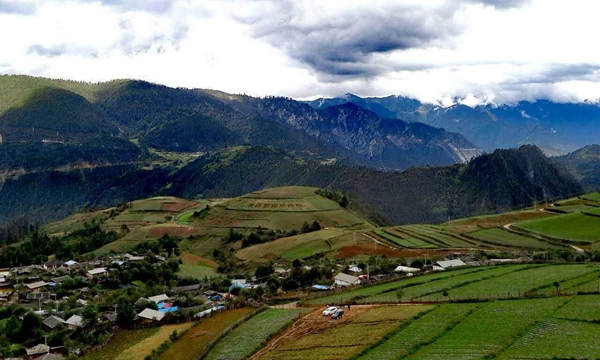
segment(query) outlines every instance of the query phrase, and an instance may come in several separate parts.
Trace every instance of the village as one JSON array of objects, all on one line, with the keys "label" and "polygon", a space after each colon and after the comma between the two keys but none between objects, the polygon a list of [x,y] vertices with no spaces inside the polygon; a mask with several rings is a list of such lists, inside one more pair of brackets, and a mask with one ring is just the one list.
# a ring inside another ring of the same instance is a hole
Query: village
[{"label": "village", "polygon": [[[471,256],[438,261],[424,264],[419,260],[413,262],[417,267],[398,265],[394,267],[372,269],[364,263],[334,264],[332,268],[317,264],[308,265],[295,261],[291,268],[276,265],[257,269],[256,275],[244,278],[181,279],[173,275],[178,265],[175,259],[153,254],[115,254],[91,261],[53,260],[40,264],[0,270],[0,301],[5,317],[12,321],[15,316],[22,322],[21,332],[26,321],[32,322],[31,337],[44,340],[36,345],[24,340],[24,354],[27,359],[62,359],[68,356],[78,356],[110,340],[112,328],[144,328],[191,321],[200,321],[217,313],[244,306],[261,307],[265,302],[277,298],[266,294],[279,294],[279,301],[293,301],[297,298],[284,295],[303,292],[313,296],[323,293],[342,291],[346,288],[434,271],[442,271],[457,267],[483,265]],[[487,263],[519,262],[527,259],[501,260],[487,260]],[[336,319],[344,314],[333,310],[326,314]],[[303,282],[310,286],[300,286],[298,277],[304,277]],[[18,340],[20,334],[6,334]],[[328,278],[324,283],[314,283]]]}]

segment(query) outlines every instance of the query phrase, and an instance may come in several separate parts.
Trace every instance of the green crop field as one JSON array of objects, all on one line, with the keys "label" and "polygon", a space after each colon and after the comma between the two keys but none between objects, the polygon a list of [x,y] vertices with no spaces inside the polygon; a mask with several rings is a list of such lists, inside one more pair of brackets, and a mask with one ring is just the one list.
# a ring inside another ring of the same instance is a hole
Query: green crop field
[{"label": "green crop field", "polygon": [[266,354],[262,359],[298,360],[303,359],[347,359],[357,354],[365,348],[375,343],[382,337],[406,321],[423,312],[431,309],[431,306],[416,305],[418,306],[387,306],[370,309],[347,322],[321,332],[317,332],[288,342]]},{"label": "green crop field", "polygon": [[400,288],[406,288],[419,284],[434,282],[443,279],[469,273],[483,271],[479,268],[468,268],[444,272],[434,273],[421,276],[417,276],[406,278],[396,281],[353,289],[349,291],[345,291],[326,296],[313,299],[308,302],[311,304],[326,304],[337,303],[347,301],[352,301],[356,299],[360,299],[388,292],[393,292]]},{"label": "green crop field", "polygon": [[500,228],[493,228],[484,230],[471,233],[469,235],[486,242],[496,245],[512,247],[539,248],[546,249],[544,248],[557,247],[543,241],[509,232]]},{"label": "green crop field", "polygon": [[519,222],[515,224],[516,227],[554,237],[562,239],[593,243],[600,240],[600,217],[586,215],[582,213],[572,213],[574,214],[559,215],[544,219]]},{"label": "green crop field", "polygon": [[160,357],[163,360],[196,359],[200,356],[210,342],[218,336],[227,328],[251,312],[252,308],[242,308],[238,309],[229,310],[211,317],[203,321],[197,326],[193,327],[181,338],[167,349]]},{"label": "green crop field", "polygon": [[[509,273],[490,279],[472,283],[464,286],[455,288],[448,291],[448,299],[455,299],[500,298],[521,296],[528,292],[544,288],[556,282],[565,281],[574,278],[596,271],[595,267],[587,265],[554,265],[550,266],[543,266]],[[440,292],[427,297],[428,300],[443,300],[445,296]]]},{"label": "green crop field", "polygon": [[429,225],[405,225],[407,226],[398,227],[398,229],[423,240],[424,241],[443,247],[458,248],[470,248],[477,247],[477,245],[464,239],[448,233],[444,233],[443,230],[440,230]]},{"label": "green crop field", "polygon": [[242,249],[236,253],[236,257],[245,260],[252,260],[256,261],[257,259],[274,257],[282,257],[288,259],[302,258],[313,255],[322,251],[330,251],[327,241],[332,244],[336,242],[335,239],[344,236],[350,232],[338,229],[328,229],[326,230],[321,230],[291,237],[278,239],[267,243],[255,245],[247,248]]},{"label": "green crop field", "polygon": [[576,297],[565,306],[558,311],[554,317],[572,320],[580,320],[600,322],[600,295],[583,295]]},{"label": "green crop field", "polygon": [[296,309],[291,310],[275,309],[269,309],[255,316],[235,329],[218,342],[212,350],[208,353],[207,359],[226,359],[230,360],[247,358],[264,345],[266,341],[276,334],[298,317],[300,310]]},{"label": "green crop field", "polygon": [[[559,282],[560,286],[558,290],[562,293],[574,294],[580,291],[589,291],[600,290],[600,277],[599,279],[600,267],[594,271],[583,275]],[[556,295],[557,290],[554,284],[550,284],[546,287],[535,291],[538,293],[542,293],[544,292],[549,295]]]},{"label": "green crop field", "polygon": [[470,313],[484,304],[468,303],[466,304],[452,304],[442,305],[414,320],[383,338],[377,346],[367,349],[359,359],[364,360],[371,360],[401,358],[415,351],[421,346],[425,345],[444,332],[451,326],[465,318]]},{"label": "green crop field", "polygon": [[600,192],[595,192],[597,193],[586,194],[588,195],[581,196],[582,199],[589,200],[596,202],[600,202]]},{"label": "green crop field", "polygon": [[189,265],[183,264],[179,266],[180,269],[177,275],[184,277],[189,277],[201,279],[205,277],[212,277],[217,276],[217,272],[213,267],[200,265]]},{"label": "green crop field", "polygon": [[386,229],[380,229],[373,231],[378,235],[400,246],[407,248],[436,248],[436,246],[419,239],[412,237],[403,238],[396,235],[392,233]]},{"label": "green crop field", "polygon": [[[360,302],[381,302],[410,301],[431,294],[448,290],[469,284],[473,284],[488,279],[492,279],[524,269],[528,265],[517,265],[513,266],[503,266],[482,268],[481,271],[467,273],[443,279],[433,282],[428,282],[423,284],[402,288],[402,299],[398,299],[397,293],[390,292],[369,297],[360,300]],[[423,299],[428,301],[428,298]]]},{"label": "green crop field", "polygon": [[531,329],[514,344],[499,356],[498,359],[597,359],[600,352],[600,324],[553,319],[539,323]]},{"label": "green crop field", "polygon": [[545,318],[566,301],[562,298],[548,298],[544,299],[499,301],[491,303],[476,311],[449,331],[427,346],[422,348],[407,358],[412,359],[459,359],[463,360],[472,359],[481,359],[487,357],[491,358],[512,343],[518,336],[536,322]]}]

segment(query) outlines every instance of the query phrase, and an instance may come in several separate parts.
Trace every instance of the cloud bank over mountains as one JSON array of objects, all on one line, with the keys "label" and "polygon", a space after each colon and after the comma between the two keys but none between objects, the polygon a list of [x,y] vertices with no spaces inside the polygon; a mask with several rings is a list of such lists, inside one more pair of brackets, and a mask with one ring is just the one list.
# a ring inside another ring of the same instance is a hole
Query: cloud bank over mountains
[{"label": "cloud bank over mountains", "polygon": [[597,55],[599,26],[595,17],[600,5],[586,0],[559,1],[555,0],[434,0],[370,1],[210,0],[201,2],[188,0],[0,0],[0,30],[4,35],[1,41],[0,73],[58,77],[88,81],[103,81],[118,78],[137,78],[173,86],[213,88],[229,92],[256,95],[281,95],[299,98],[334,96],[350,92],[364,96],[407,95],[426,102],[451,103],[456,96],[470,104],[485,102],[508,103],[539,98],[565,102],[600,98],[600,59]]}]

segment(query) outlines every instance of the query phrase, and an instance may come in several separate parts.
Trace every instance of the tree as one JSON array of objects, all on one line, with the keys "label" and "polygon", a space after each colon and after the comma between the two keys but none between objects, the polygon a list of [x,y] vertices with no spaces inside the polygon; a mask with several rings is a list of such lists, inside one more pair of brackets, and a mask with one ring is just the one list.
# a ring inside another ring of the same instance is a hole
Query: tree
[{"label": "tree", "polygon": [[124,300],[118,303],[117,310],[117,319],[116,321],[118,326],[122,328],[129,328],[133,325],[135,317],[135,313],[132,305],[128,301]]},{"label": "tree", "polygon": [[256,277],[259,278],[263,278],[270,275],[274,273],[274,269],[272,265],[267,265],[263,266],[258,266],[255,272]]},{"label": "tree", "polygon": [[39,338],[42,334],[42,322],[41,318],[32,312],[28,312],[24,317],[19,333],[19,338],[23,341],[31,341]]},{"label": "tree", "polygon": [[87,305],[83,310],[82,314],[82,318],[89,328],[92,328],[97,324],[98,320],[98,310],[95,306],[91,305]]},{"label": "tree", "polygon": [[401,288],[399,288],[396,292],[396,297],[397,297],[399,301],[401,301],[403,296],[404,296],[404,290]]}]

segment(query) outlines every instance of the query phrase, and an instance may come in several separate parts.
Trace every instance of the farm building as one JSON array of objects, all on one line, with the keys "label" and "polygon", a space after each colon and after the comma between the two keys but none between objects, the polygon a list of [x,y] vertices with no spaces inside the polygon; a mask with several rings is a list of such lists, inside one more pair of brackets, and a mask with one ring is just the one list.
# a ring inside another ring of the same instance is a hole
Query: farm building
[{"label": "farm building", "polygon": [[[55,286],[69,280],[71,280],[71,278],[69,275],[65,275],[65,276],[58,277],[50,279],[52,280],[52,283],[50,283],[50,286]],[[53,284],[55,285],[52,285]]]},{"label": "farm building", "polygon": [[78,315],[74,315],[65,321],[69,329],[74,330],[78,328],[83,328],[87,325],[84,321],[82,317]]},{"label": "farm building", "polygon": [[154,296],[148,298],[148,300],[154,302],[158,304],[158,303],[168,301],[170,298],[165,294],[162,294]]},{"label": "farm building", "polygon": [[147,308],[142,311],[142,312],[138,314],[138,317],[144,322],[158,321],[159,322],[164,318],[165,314],[156,310],[155,310]]},{"label": "farm building", "polygon": [[48,329],[51,330],[60,325],[65,323],[65,320],[59,317],[53,315],[47,318],[43,321],[43,325]]},{"label": "farm building", "polygon": [[334,277],[335,283],[335,285],[344,287],[361,284],[359,278],[354,276],[343,273],[339,273]]},{"label": "farm building", "polygon": [[411,267],[401,266],[399,266],[394,269],[394,272],[400,273],[414,273],[420,271],[420,269]]},{"label": "farm building", "polygon": [[43,264],[43,268],[48,271],[60,268],[64,266],[64,265],[63,261],[57,260],[52,260],[54,261],[49,261]]},{"label": "farm building", "polygon": [[130,262],[136,262],[145,260],[145,257],[143,256],[138,256],[132,255],[128,253],[124,255],[125,259]]},{"label": "farm building", "polygon": [[49,284],[44,281],[40,281],[36,282],[24,285],[28,288],[28,290],[35,292],[38,292],[44,287],[48,285]]},{"label": "farm building", "polygon": [[107,273],[107,269],[103,267],[101,268],[97,268],[89,270],[86,274],[87,277],[91,279],[97,276],[101,276],[106,274]]},{"label": "farm building", "polygon": [[48,354],[50,350],[50,346],[43,344],[39,344],[31,348],[26,349],[26,352],[28,359],[34,359],[41,355]]},{"label": "farm building", "polygon": [[440,261],[436,262],[436,265],[444,269],[455,267],[467,266],[466,265],[463,261],[462,261],[459,259],[456,259],[452,260],[448,260]]},{"label": "farm building", "polygon": [[63,264],[69,268],[71,268],[73,266],[78,264],[79,263],[73,260],[70,260],[66,262]]}]

